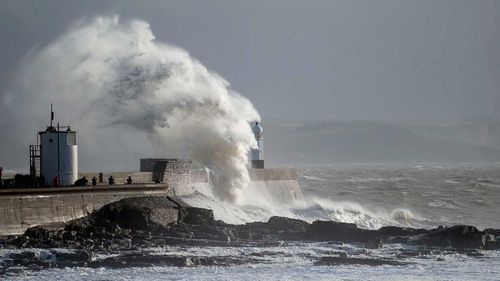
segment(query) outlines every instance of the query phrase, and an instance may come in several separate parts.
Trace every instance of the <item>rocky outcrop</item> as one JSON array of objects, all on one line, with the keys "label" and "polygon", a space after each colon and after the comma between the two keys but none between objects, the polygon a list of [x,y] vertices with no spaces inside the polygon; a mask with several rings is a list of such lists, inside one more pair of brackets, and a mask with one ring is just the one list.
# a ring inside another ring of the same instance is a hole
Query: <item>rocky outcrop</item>
[{"label": "rocky outcrop", "polygon": [[482,231],[480,231],[474,226],[456,225],[448,228],[443,228],[435,230],[431,230],[430,232],[411,237],[409,241],[410,244],[423,245],[430,247],[457,248],[455,249],[484,249],[487,241],[490,235]]},{"label": "rocky outcrop", "polygon": [[347,223],[342,223],[330,221],[314,221],[307,229],[306,236],[309,240],[318,241],[331,241],[354,242],[358,242],[367,243],[372,239],[377,238],[375,233],[372,231],[358,228],[355,224]]},{"label": "rocky outcrop", "polygon": [[[150,257],[144,253],[144,249],[169,245],[195,246],[279,246],[285,241],[328,241],[344,243],[355,243],[366,249],[375,249],[390,243],[403,243],[421,246],[418,251],[402,252],[399,256],[425,255],[421,247],[453,250],[457,250],[475,255],[474,249],[482,249],[491,250],[500,249],[500,230],[488,229],[481,231],[474,227],[461,225],[431,229],[419,229],[395,227],[386,227],[376,230],[368,230],[359,228],[354,224],[329,221],[315,221],[311,223],[286,217],[272,217],[266,222],[255,222],[242,225],[233,225],[214,220],[213,212],[207,209],[191,207],[179,198],[171,197],[143,197],[124,199],[107,205],[86,217],[63,224],[54,224],[34,227],[27,230],[24,235],[0,240],[0,247],[29,250],[23,254],[11,254],[0,267],[0,274],[13,266],[26,266],[43,268],[65,266],[123,267],[152,265],[185,266],[216,265],[230,265],[253,262],[247,257],[184,257],[160,256]],[[325,256],[315,260],[315,265],[333,265],[350,264],[373,265],[398,265],[402,264],[392,260],[378,259],[350,258],[343,256]],[[121,253],[121,254],[97,261],[93,259],[94,253]],[[74,249],[72,253],[56,252],[53,248],[63,248]],[[39,254],[29,251],[30,248],[50,249]]]},{"label": "rocky outcrop", "polygon": [[256,260],[237,256],[226,256],[220,257],[216,256],[208,257],[186,256],[152,255],[148,253],[128,253],[121,255],[107,258],[91,262],[88,266],[93,267],[123,268],[132,267],[168,266],[182,267],[205,266],[230,266],[244,264],[249,264],[257,261]]},{"label": "rocky outcrop", "polygon": [[367,248],[380,248],[385,243],[403,243],[433,247],[461,249],[500,249],[500,230],[490,229],[480,231],[472,226],[439,227],[431,230],[396,227],[383,227],[378,230],[361,229],[354,224],[329,221],[316,221],[309,223],[301,220],[283,217],[272,217],[266,222],[256,222],[243,225],[231,225],[214,219],[213,212],[207,209],[191,207],[179,198],[173,197],[141,197],[124,199],[107,205],[87,217],[66,223],[34,227],[27,230],[24,235],[2,242],[7,247],[27,248],[34,247],[44,248],[65,247],[89,250],[112,250],[129,249],[170,244],[211,245],[235,245],[249,243],[270,243],[281,240],[296,241],[334,241],[348,243],[361,243]]},{"label": "rocky outcrop", "polygon": [[139,198],[127,198],[114,203],[108,204],[103,207],[93,214],[88,218],[76,223],[82,224],[82,222],[88,225],[87,221],[91,223],[103,226],[112,223],[117,225],[122,228],[129,229],[141,229],[141,230],[162,228],[178,222],[180,207],[174,202],[161,197],[141,197]]},{"label": "rocky outcrop", "polygon": [[328,266],[345,265],[367,265],[371,266],[392,265],[404,265],[408,264],[408,263],[387,259],[362,258],[356,258],[344,256],[340,256],[336,257],[329,256],[327,257],[322,257],[317,261],[313,264],[319,266],[324,265]]},{"label": "rocky outcrop", "polygon": [[9,253],[0,263],[0,276],[7,274],[20,273],[19,271],[26,269],[34,271],[50,268],[58,268],[75,267],[88,266],[93,260],[93,256],[91,252],[78,250],[73,252],[60,251],[56,250],[45,251],[28,251],[17,253]]},{"label": "rocky outcrop", "polygon": [[153,254],[149,252],[139,252],[123,253],[119,255],[113,255],[104,258],[98,259],[89,251],[79,250],[72,252],[68,252],[56,250],[39,251],[27,251],[19,253],[11,253],[6,256],[0,264],[0,276],[9,273],[14,269],[26,269],[34,271],[51,268],[84,267],[102,268],[100,267],[115,268],[140,267],[161,266],[189,267],[196,266],[230,266],[244,264],[256,263],[260,260],[251,257],[235,256],[214,256],[208,257],[186,256],[177,256]]}]

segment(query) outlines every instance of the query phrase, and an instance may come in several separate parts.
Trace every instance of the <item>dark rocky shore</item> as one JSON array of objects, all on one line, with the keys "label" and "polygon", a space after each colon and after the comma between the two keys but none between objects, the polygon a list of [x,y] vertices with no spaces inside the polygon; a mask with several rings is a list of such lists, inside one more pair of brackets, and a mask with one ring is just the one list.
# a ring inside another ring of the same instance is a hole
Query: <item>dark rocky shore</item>
[{"label": "dark rocky shore", "polygon": [[[107,205],[86,217],[62,224],[39,226],[28,229],[23,235],[15,237],[6,237],[0,241],[0,248],[18,250],[5,257],[0,263],[0,276],[19,267],[34,269],[81,266],[96,267],[123,267],[160,265],[169,266],[208,266],[212,265],[225,266],[260,262],[252,257],[234,256],[211,257],[150,255],[146,249],[153,247],[163,247],[167,245],[241,247],[277,246],[298,241],[309,242],[328,241],[332,243],[343,243],[356,244],[366,249],[377,249],[386,244],[400,244],[415,245],[419,250],[399,254],[411,256],[434,250],[463,252],[472,255],[480,255],[479,250],[500,250],[500,230],[494,229],[478,230],[475,226],[458,225],[450,227],[439,227],[435,229],[419,229],[390,226],[374,230],[361,229],[354,224],[325,221],[315,221],[311,223],[300,220],[282,217],[272,217],[266,222],[255,222],[242,225],[231,225],[214,219],[213,212],[207,209],[192,207],[175,197],[143,197],[125,199]],[[344,252],[335,255],[311,258],[316,265],[360,264],[365,265],[404,265],[399,259],[375,259],[348,257]],[[95,254],[117,253],[118,255],[102,259],[95,259]],[[35,252],[34,248],[47,250]],[[68,248],[72,251],[61,251]]]}]

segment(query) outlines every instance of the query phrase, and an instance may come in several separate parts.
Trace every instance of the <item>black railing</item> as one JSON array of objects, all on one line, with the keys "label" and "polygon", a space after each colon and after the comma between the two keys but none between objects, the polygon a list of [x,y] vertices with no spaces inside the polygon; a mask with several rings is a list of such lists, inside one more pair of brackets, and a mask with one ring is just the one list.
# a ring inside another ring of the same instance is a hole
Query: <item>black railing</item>
[{"label": "black railing", "polygon": [[30,156],[30,175],[34,178],[36,179],[40,174],[41,165],[40,156],[40,152],[41,146],[39,145],[31,145],[29,146]]}]

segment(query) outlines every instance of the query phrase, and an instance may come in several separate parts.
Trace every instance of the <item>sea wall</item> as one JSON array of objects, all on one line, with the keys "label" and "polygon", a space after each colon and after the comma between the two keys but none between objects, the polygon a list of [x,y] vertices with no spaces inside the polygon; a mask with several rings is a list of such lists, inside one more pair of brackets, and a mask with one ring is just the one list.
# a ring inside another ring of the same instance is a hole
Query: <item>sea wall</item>
[{"label": "sea wall", "polygon": [[144,196],[163,196],[167,194],[167,187],[163,185],[147,185],[135,184],[133,185],[111,186],[50,188],[6,189],[0,190],[0,235],[6,235],[21,234],[28,228],[35,225],[64,222],[82,217],[98,209],[104,205],[124,198]]},{"label": "sea wall", "polygon": [[289,204],[298,201],[302,201],[304,198],[302,191],[297,180],[297,171],[293,168],[271,168],[269,169],[250,169],[249,173],[251,181],[248,187],[249,188],[248,192],[251,194],[255,194],[260,196],[260,198],[265,198],[274,204]]},{"label": "sea wall", "polygon": [[[270,201],[270,203],[287,204],[291,203],[295,201],[304,199],[302,191],[297,180],[297,171],[293,168],[273,168],[269,169],[249,169],[249,175],[251,180],[245,192],[247,194],[252,194],[263,199]],[[186,184],[186,181],[168,183],[171,188],[169,194],[177,196],[191,194],[195,192],[200,192],[206,194],[211,193],[210,184],[210,177],[208,171],[204,170],[192,170],[189,177],[191,181]]]},{"label": "sea wall", "polygon": [[[152,172],[142,172],[103,173],[103,183],[96,186],[45,188],[24,188],[0,189],[0,235],[22,234],[26,229],[35,225],[64,222],[82,217],[98,209],[104,205],[124,198],[146,196],[184,195],[196,192],[201,192],[206,194],[211,192],[211,182],[208,170],[198,169],[200,170],[192,170],[187,173],[178,173],[171,177],[166,177],[164,184],[152,184]],[[304,198],[297,180],[297,173],[295,169],[249,169],[251,181],[247,188],[247,192],[270,201],[272,204],[290,203]],[[79,178],[85,176],[89,181],[94,176],[99,179],[99,173],[80,173]],[[114,178],[116,185],[111,186],[107,185],[107,179],[111,174]],[[133,178],[135,184],[123,185],[129,175]]]}]

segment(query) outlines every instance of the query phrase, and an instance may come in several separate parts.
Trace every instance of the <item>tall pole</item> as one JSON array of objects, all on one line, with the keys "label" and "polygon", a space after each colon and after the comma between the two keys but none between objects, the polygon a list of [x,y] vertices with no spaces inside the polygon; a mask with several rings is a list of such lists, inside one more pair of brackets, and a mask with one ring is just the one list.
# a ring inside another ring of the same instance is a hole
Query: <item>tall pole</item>
[{"label": "tall pole", "polygon": [[59,123],[57,123],[57,176],[59,184],[59,186],[61,181],[60,174],[60,142],[59,127]]},{"label": "tall pole", "polygon": [[53,125],[54,115],[53,109],[53,105],[51,103],[51,116],[50,127],[54,126]]}]

